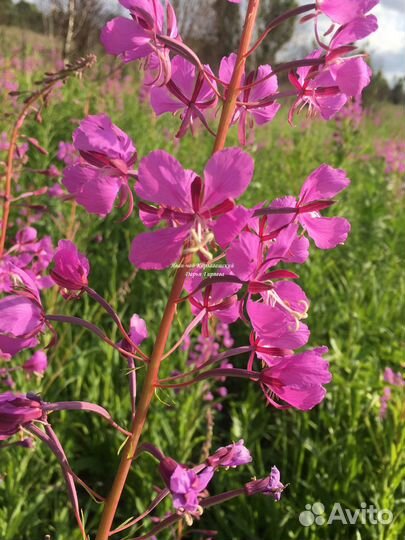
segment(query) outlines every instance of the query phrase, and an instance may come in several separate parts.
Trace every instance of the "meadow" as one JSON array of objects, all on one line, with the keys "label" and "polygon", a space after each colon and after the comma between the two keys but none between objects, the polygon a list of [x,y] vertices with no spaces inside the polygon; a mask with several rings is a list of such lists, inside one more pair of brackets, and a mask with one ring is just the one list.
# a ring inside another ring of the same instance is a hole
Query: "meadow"
[{"label": "meadow", "polygon": [[[405,406],[403,388],[393,388],[386,416],[380,419],[380,400],[384,389],[383,372],[387,366],[399,372],[405,368],[405,180],[403,172],[387,169],[388,147],[405,140],[402,108],[378,103],[364,110],[358,125],[350,116],[329,124],[299,116],[290,128],[284,110],[271,125],[260,130],[247,149],[256,159],[255,178],[243,202],[253,204],[287,194],[297,194],[306,176],[322,162],[345,169],[353,183],[327,215],[344,215],[351,221],[352,231],[346,244],[331,252],[311,250],[310,262],[298,270],[302,285],[312,302],[309,318],[312,345],[328,345],[333,379],[324,402],[311,412],[279,411],[267,407],[259,390],[243,381],[227,382],[228,396],[211,401],[199,399],[208,390],[204,382],[178,393],[159,392],[150,415],[145,437],[185,464],[218,447],[243,437],[254,457],[254,465],[216,476],[213,487],[219,491],[235,488],[255,474],[259,477],[277,464],[288,487],[278,504],[266,497],[238,498],[205,513],[190,529],[165,532],[159,538],[208,538],[198,530],[219,531],[211,536],[220,540],[402,540],[405,536]],[[46,156],[30,148],[27,168],[37,170],[64,166],[57,158],[59,141],[69,141],[78,122],[86,115],[105,112],[134,139],[140,157],[159,147],[173,153],[186,167],[201,171],[212,144],[211,135],[201,132],[175,143],[172,136],[177,122],[166,116],[156,121],[141,99],[136,66],[110,74],[100,59],[94,70],[56,90],[38,124],[30,117],[23,132],[37,139],[48,152]],[[71,201],[48,199],[49,208],[34,225],[40,234],[50,234],[55,244],[62,238],[72,238],[91,261],[90,285],[107,299],[125,321],[134,313],[141,313],[147,322],[151,338],[156,334],[173,272],[136,272],[127,259],[131,240],[141,228],[134,215],[122,224],[114,213],[104,220],[91,216]],[[37,442],[35,449],[16,448],[0,450],[0,538],[6,540],[74,540],[80,539],[67,499],[60,469],[48,449]],[[59,340],[49,353],[50,367],[43,378],[14,377],[19,391],[39,392],[45,401],[80,399],[103,404],[120,424],[128,424],[129,400],[125,392],[126,368],[118,354],[82,329],[55,324]],[[77,473],[101,493],[107,493],[116,469],[121,440],[96,419],[79,412],[53,414],[53,425]],[[389,525],[366,523],[301,526],[298,518],[306,505],[321,502],[328,514],[336,501],[351,511],[365,504],[392,511],[394,519]],[[154,459],[141,455],[142,467],[134,467],[116,522],[143,511],[155,485],[160,483]],[[119,336],[99,307],[87,297],[67,303],[52,288],[44,294],[49,313],[77,314],[106,329],[113,340]],[[32,69],[23,69],[18,57],[2,57],[2,70],[23,89],[32,88],[42,57],[35,52]],[[17,104],[0,86],[0,132],[9,132]],[[88,532],[94,536],[101,508],[81,492],[81,502]],[[26,169],[18,182],[30,190],[53,184],[54,180]],[[164,375],[185,365],[189,353],[179,350],[163,368]],[[231,331],[236,344],[245,345],[249,336],[242,325]],[[186,321],[176,318],[174,335],[185,327]],[[118,537],[122,540],[136,536],[135,528]],[[236,143],[236,133],[232,132],[228,144]],[[148,353],[154,339],[147,340],[146,349]],[[405,151],[397,159],[404,161]]]}]

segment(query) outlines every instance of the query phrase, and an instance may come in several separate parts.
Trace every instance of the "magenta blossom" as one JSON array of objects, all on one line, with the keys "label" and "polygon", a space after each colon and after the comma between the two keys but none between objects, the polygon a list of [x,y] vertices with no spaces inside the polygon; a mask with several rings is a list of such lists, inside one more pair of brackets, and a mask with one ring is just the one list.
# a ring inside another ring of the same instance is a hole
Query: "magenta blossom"
[{"label": "magenta blossom", "polygon": [[243,438],[240,441],[218,449],[214,454],[207,459],[207,463],[212,467],[216,467],[220,466],[225,467],[236,467],[247,464],[252,463],[252,457],[248,449],[244,445]]},{"label": "magenta blossom", "polygon": [[[213,317],[226,324],[230,324],[236,321],[239,317],[239,301],[236,294],[242,285],[238,283],[231,283],[221,282],[208,285],[202,289],[194,293],[199,286],[203,278],[202,272],[195,272],[195,276],[191,277],[186,280],[185,286],[186,290],[193,294],[188,299],[191,305],[192,314],[202,321],[203,337],[207,337],[210,335],[209,326],[209,320]],[[224,267],[221,272],[225,276],[231,273]]]},{"label": "magenta blossom", "polygon": [[[204,116],[204,111],[215,107],[217,103],[217,97],[212,87],[201,73],[196,74],[196,70],[195,66],[180,56],[175,56],[171,62],[172,68],[170,81],[164,86],[157,86],[151,89],[151,104],[154,111],[158,116],[168,112],[175,113],[182,110],[182,124],[176,137],[180,137],[184,135],[189,126],[193,127],[194,121],[199,120],[206,126],[207,126]],[[211,68],[206,64],[205,69],[211,74]],[[215,81],[211,84],[216,88]]]},{"label": "magenta blossom", "polygon": [[319,210],[323,205],[317,205],[317,201],[329,201],[340,192],[347,188],[350,182],[346,175],[345,171],[331,167],[327,165],[322,165],[308,177],[301,190],[297,206],[298,210],[298,221],[308,234],[314,241],[317,247],[321,249],[331,249],[345,242],[350,231],[350,224],[346,219],[338,217],[325,218],[320,215]]},{"label": "magenta blossom", "polygon": [[323,385],[329,383],[332,378],[329,368],[329,363],[321,357],[329,350],[325,347],[311,350],[297,355],[284,357],[270,367],[263,370],[260,374],[260,382],[269,403],[278,408],[285,408],[273,400],[274,395],[288,404],[288,406],[304,411],[310,410],[324,399],[326,391]]},{"label": "magenta blossom", "polygon": [[343,25],[358,17],[363,16],[368,13],[371,9],[379,3],[379,0],[341,0],[337,2],[336,0],[317,0],[316,5],[318,11],[329,17],[332,21]]},{"label": "magenta blossom", "polygon": [[169,51],[158,37],[180,40],[175,13],[169,1],[166,0],[166,12],[160,0],[120,0],[121,5],[130,11],[131,19],[116,17],[106,24],[101,33],[101,41],[108,53],[119,57],[126,63],[143,58],[161,65],[159,69],[170,73]]},{"label": "magenta blossom", "polygon": [[5,292],[10,294],[6,294],[0,301],[0,348],[4,353],[13,355],[24,348],[36,345],[37,341],[36,336],[40,334],[43,330],[45,322],[45,315],[37,286],[27,273],[12,264],[8,264],[0,273],[6,273],[9,280]]},{"label": "magenta blossom", "polygon": [[[252,88],[248,88],[241,93],[238,98],[240,103],[236,109],[232,123],[239,123],[239,140],[242,145],[246,145],[246,137],[247,127],[253,128],[253,121],[258,125],[264,125],[272,121],[280,108],[280,105],[270,98],[278,93],[278,81],[276,75],[268,76],[272,73],[272,69],[270,65],[261,65],[254,71],[242,77],[241,86],[247,86],[253,83],[256,83]],[[237,57],[235,53],[232,54],[222,59],[219,70],[219,76],[225,85],[229,84],[235,67]],[[260,105],[263,100],[264,104]]]},{"label": "magenta blossom", "polygon": [[309,113],[318,112],[326,120],[333,118],[343,107],[349,98],[359,98],[364,88],[370,83],[372,71],[361,56],[345,56],[354,49],[353,43],[366,37],[377,30],[378,24],[376,17],[369,15],[357,17],[341,27],[333,34],[329,46],[321,44],[322,48],[315,51],[306,58],[311,61],[319,61],[318,65],[299,67],[296,74],[290,71],[289,80],[298,91],[297,100],[290,110],[289,119],[291,123],[295,112],[307,104],[309,107]]},{"label": "magenta blossom", "polygon": [[34,352],[32,357],[23,364],[23,368],[25,372],[34,374],[41,375],[47,370],[48,365],[47,356],[45,352],[41,350]]},{"label": "magenta blossom", "polygon": [[42,418],[43,414],[40,402],[32,400],[23,394],[15,394],[11,392],[7,392],[0,395],[0,441],[5,440],[17,433],[24,426]]},{"label": "magenta blossom", "polygon": [[53,259],[54,265],[51,275],[56,284],[60,286],[64,295],[69,298],[72,292],[79,294],[88,284],[88,276],[90,269],[90,265],[88,260],[83,254],[79,252],[75,244],[68,240],[60,240]]},{"label": "magenta blossom", "polygon": [[280,472],[277,467],[273,466],[271,472],[269,476],[263,479],[259,480],[254,480],[250,482],[245,485],[245,490],[248,495],[254,495],[260,493],[264,495],[273,497],[275,501],[279,501],[281,497],[281,494],[286,487],[281,483]]},{"label": "magenta blossom", "polygon": [[[289,119],[291,123],[295,112],[308,104],[310,114],[318,112],[324,120],[332,119],[344,106],[350,98],[359,98],[364,88],[370,83],[372,70],[361,57],[354,57],[337,62],[318,71],[314,68],[306,67],[298,68],[297,74],[290,72],[289,79],[298,92],[298,98],[290,110]],[[307,57],[313,59],[320,58],[322,51],[316,51]]]},{"label": "magenta blossom", "polygon": [[214,469],[211,467],[206,467],[201,473],[196,473],[194,470],[178,464],[172,458],[164,458],[160,464],[160,471],[163,478],[172,495],[174,508],[180,513],[184,513],[199,516],[202,512],[199,502],[201,495],[214,475]]},{"label": "magenta blossom", "polygon": [[346,219],[338,217],[325,218],[320,214],[321,210],[330,206],[335,202],[331,199],[349,186],[350,181],[347,177],[345,171],[323,164],[309,175],[302,188],[297,202],[293,196],[275,200],[270,206],[271,209],[279,209],[286,213],[280,215],[269,215],[268,219],[277,227],[285,227],[286,221],[298,223],[302,226],[320,249],[331,249],[345,242],[350,231],[350,224]]},{"label": "magenta blossom", "polygon": [[278,306],[265,303],[247,300],[247,311],[254,330],[257,336],[265,346],[289,350],[289,351],[297,349],[305,345],[309,341],[310,332],[307,326],[299,321],[299,318]]},{"label": "magenta blossom", "polygon": [[141,345],[144,340],[148,338],[148,332],[145,320],[135,313],[131,318],[130,323],[130,329],[129,336],[133,342],[137,345]]},{"label": "magenta blossom", "polygon": [[65,169],[63,183],[79,204],[85,207],[88,212],[103,216],[109,214],[112,210],[115,199],[120,196],[120,207],[129,199],[130,205],[129,214],[132,210],[133,204],[131,191],[128,185],[128,176],[133,174],[132,168],[137,159],[136,149],[130,137],[117,127],[106,114],[89,116],[82,121],[79,127],[74,133],[73,138],[74,146],[80,153],[82,160],[78,163]]},{"label": "magenta blossom", "polygon": [[139,180],[136,186],[136,193],[142,199],[158,205],[157,207],[140,202],[140,217],[146,226],[151,227],[165,221],[170,225],[166,228],[138,235],[133,241],[129,260],[136,266],[143,269],[163,269],[178,260],[186,241],[188,250],[198,253],[206,259],[212,257],[206,247],[215,238],[211,232],[215,219],[234,208],[234,199],[242,195],[247,188],[253,176],[254,162],[248,154],[237,148],[229,148],[212,155],[204,170],[204,181],[191,170],[185,170],[177,160],[169,154],[160,150],[152,152],[141,161],[139,169]]}]

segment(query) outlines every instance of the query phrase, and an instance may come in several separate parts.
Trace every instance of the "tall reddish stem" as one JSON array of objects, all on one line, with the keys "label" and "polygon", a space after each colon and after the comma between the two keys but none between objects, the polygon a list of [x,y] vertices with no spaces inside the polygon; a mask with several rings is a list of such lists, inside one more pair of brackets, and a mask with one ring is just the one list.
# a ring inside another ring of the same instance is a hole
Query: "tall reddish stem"
[{"label": "tall reddish stem", "polygon": [[[160,366],[169,334],[177,307],[177,302],[181,294],[186,276],[187,269],[186,264],[181,264],[176,273],[171,292],[168,299],[149,364],[133,423],[131,436],[124,448],[119,466],[109,495],[105,503],[104,508],[96,538],[96,540],[108,540],[118,506],[147,417],[149,409],[155,390]],[[228,133],[235,110],[239,89],[245,66],[247,56],[259,8],[260,0],[249,0],[247,12],[236,63],[221,116],[215,143],[213,153],[223,149],[225,145]]]},{"label": "tall reddish stem", "polygon": [[53,82],[44,87],[41,92],[36,93],[27,101],[14,125],[11,136],[7,158],[5,181],[5,186],[3,196],[3,202],[1,226],[0,245],[0,259],[2,256],[4,251],[7,235],[7,231],[10,212],[12,199],[11,194],[13,171],[13,164],[20,130],[23,125],[26,118],[35,102],[47,93],[55,83]]},{"label": "tall reddish stem", "polygon": [[250,0],[246,16],[242,35],[236,62],[232,77],[228,89],[224,104],[216,138],[213,151],[214,153],[224,148],[229,129],[231,125],[236,106],[237,99],[240,92],[241,83],[245,68],[246,61],[248,57],[248,51],[252,37],[259,8],[260,0]]}]

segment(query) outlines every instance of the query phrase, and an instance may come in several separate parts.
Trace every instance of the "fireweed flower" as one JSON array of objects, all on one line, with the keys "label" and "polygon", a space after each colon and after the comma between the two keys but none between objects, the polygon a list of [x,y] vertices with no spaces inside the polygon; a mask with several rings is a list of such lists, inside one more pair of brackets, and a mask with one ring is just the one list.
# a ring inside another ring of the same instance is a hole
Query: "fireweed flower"
[{"label": "fireweed flower", "polygon": [[[39,239],[35,228],[31,226],[27,226],[22,228],[17,232],[13,246],[4,255],[3,260],[23,270],[35,283],[38,289],[53,287],[53,283],[49,276],[42,275],[49,265],[53,255],[54,251],[51,238],[48,236]],[[0,282],[0,290],[2,290],[1,280]]]},{"label": "fireweed flower", "polygon": [[120,207],[129,199],[129,208],[128,215],[132,212],[133,204],[132,193],[128,185],[128,177],[132,172],[132,168],[137,159],[136,149],[130,137],[115,125],[107,115],[90,115],[82,121],[78,129],[74,132],[73,139],[74,146],[79,152],[82,160],[64,170],[63,183],[76,200],[80,204],[89,212],[104,217],[112,211],[115,200],[119,195]]},{"label": "fireweed flower", "polygon": [[[202,321],[202,327],[203,337],[207,337],[210,335],[209,326],[209,320],[214,317],[223,323],[230,324],[236,321],[239,317],[239,301],[236,293],[240,290],[242,285],[237,283],[227,283],[221,282],[208,285],[202,290],[199,290],[193,294],[188,299],[191,305],[191,312]],[[202,272],[195,272],[196,275],[186,280],[185,284],[185,288],[189,293],[193,293],[199,286],[203,278]],[[230,274],[229,269],[223,268],[221,272],[225,276]]]},{"label": "fireweed flower", "polygon": [[220,448],[211,456],[207,460],[208,465],[212,467],[236,467],[247,464],[252,463],[252,457],[248,449],[244,445],[243,438],[236,443],[231,444],[225,447]]},{"label": "fireweed flower", "polygon": [[206,247],[214,238],[212,231],[214,219],[226,213],[234,208],[234,199],[242,195],[249,185],[253,175],[254,162],[248,154],[237,148],[230,148],[213,154],[205,167],[203,180],[191,170],[185,170],[177,160],[169,154],[160,150],[152,152],[141,161],[139,168],[139,180],[135,189],[140,198],[160,206],[153,206],[143,202],[139,203],[140,217],[146,226],[152,227],[165,220],[169,226],[152,232],[142,233],[133,240],[129,260],[136,266],[143,269],[163,269],[179,259],[184,245],[187,240],[189,252],[197,253],[206,260],[212,257]]},{"label": "fireweed flower", "polygon": [[265,394],[266,398],[269,403],[277,408],[286,408],[274,400],[274,395],[289,405],[286,407],[293,407],[303,411],[307,411],[311,409],[322,401],[326,395],[326,391],[323,385],[329,383],[332,378],[329,368],[329,363],[321,357],[329,351],[325,346],[317,349],[309,350],[297,355],[283,357],[276,363],[260,372],[260,383]]},{"label": "fireweed flower", "polygon": [[[199,120],[207,127],[204,115],[204,111],[215,107],[217,103],[217,97],[213,89],[201,73],[196,74],[196,70],[195,66],[180,56],[175,56],[171,62],[172,67],[171,78],[165,86],[157,86],[152,88],[150,96],[151,100],[151,105],[154,111],[159,116],[167,112],[175,113],[182,110],[182,124],[176,137],[182,137],[185,133],[188,127],[192,127],[195,121]],[[205,64],[205,70],[211,73],[211,68]],[[215,81],[212,86],[216,87]]]},{"label": "fireweed flower", "polygon": [[317,0],[316,4],[317,10],[330,18],[334,22],[343,25],[358,17],[366,15],[371,9],[379,3],[379,0],[342,0],[338,2],[335,0]]},{"label": "fireweed flower", "polygon": [[202,472],[196,473],[195,471],[177,463],[172,458],[164,458],[160,464],[160,473],[171,493],[174,507],[179,513],[199,517],[202,511],[199,501],[202,492],[204,491],[214,475],[214,468],[210,467],[206,467]]},{"label": "fireweed flower", "polygon": [[23,394],[16,394],[12,392],[7,392],[0,395],[0,441],[6,439],[19,432],[22,427],[36,420],[40,420],[43,416],[43,413],[41,405],[39,401],[35,401]]},{"label": "fireweed flower", "polygon": [[60,286],[62,290],[62,294],[67,298],[71,298],[73,292],[73,296],[79,295],[88,284],[88,276],[90,269],[90,265],[88,260],[83,254],[79,252],[75,244],[68,240],[60,240],[53,259],[54,265],[51,275],[56,284]]},{"label": "fireweed flower", "polygon": [[[261,65],[254,71],[242,77],[241,86],[246,86],[252,83],[257,83],[254,87],[245,90],[240,94],[238,99],[241,102],[236,109],[233,119],[233,124],[239,124],[239,140],[242,145],[246,145],[246,137],[247,127],[252,128],[254,122],[258,125],[264,125],[272,121],[280,108],[280,104],[274,102],[261,106],[249,106],[248,102],[257,102],[264,101],[268,98],[276,94],[278,90],[278,81],[276,75],[268,77],[272,71],[271,65]],[[237,55],[233,53],[222,59],[219,70],[219,76],[224,85],[229,84],[235,67]]]},{"label": "fireweed flower", "polygon": [[164,78],[169,78],[170,68],[169,50],[159,39],[159,35],[181,41],[178,31],[175,13],[169,1],[166,1],[166,12],[160,0],[120,0],[120,4],[130,11],[131,19],[123,17],[116,17],[107,23],[101,33],[101,41],[108,54],[119,56],[125,63],[144,58],[150,63],[158,63],[160,72],[164,72]]},{"label": "fireweed flower", "polygon": [[300,224],[320,249],[331,249],[345,242],[350,231],[350,224],[346,219],[338,217],[325,218],[320,214],[321,210],[333,204],[333,197],[348,187],[350,181],[347,177],[345,171],[323,164],[309,175],[301,190],[298,201],[294,197],[288,196],[276,200],[270,205],[270,209],[279,209],[286,213],[282,216],[269,215],[268,219],[276,226],[285,227],[286,222],[292,222]]},{"label": "fireweed flower", "polygon": [[246,484],[245,485],[245,490],[247,495],[254,495],[260,493],[269,496],[273,497],[275,501],[279,501],[281,497],[281,494],[286,487],[281,483],[280,472],[277,467],[273,466],[271,472],[269,476],[263,479],[259,480],[254,480]]},{"label": "fireweed flower", "polygon": [[38,342],[37,337],[43,330],[45,325],[45,315],[37,286],[27,273],[14,265],[8,264],[0,271],[5,273],[9,281],[5,292],[10,294],[6,294],[0,301],[0,349],[5,353],[13,356],[23,349],[29,347],[35,346]]},{"label": "fireweed flower", "polygon": [[291,123],[295,112],[306,105],[309,105],[309,113],[318,112],[326,120],[334,118],[350,98],[358,99],[365,87],[370,83],[372,71],[361,56],[345,56],[354,49],[352,44],[357,41],[366,37],[377,30],[378,26],[377,19],[372,14],[365,17],[357,17],[341,27],[334,33],[328,46],[322,44],[322,48],[311,53],[307,58],[311,60],[323,60],[319,66],[307,66],[298,68],[296,73],[290,72],[289,79],[298,92],[297,100],[292,107],[289,114],[289,119]]},{"label": "fireweed flower", "polygon": [[295,350],[307,344],[310,334],[308,327],[295,316],[278,305],[273,305],[262,302],[257,302],[250,299],[247,302],[247,310],[252,326],[257,336],[265,346],[289,350]]},{"label": "fireweed flower", "polygon": [[41,350],[34,352],[32,357],[23,364],[23,368],[25,372],[34,374],[38,375],[42,375],[47,369],[48,365],[47,356],[45,352]]}]

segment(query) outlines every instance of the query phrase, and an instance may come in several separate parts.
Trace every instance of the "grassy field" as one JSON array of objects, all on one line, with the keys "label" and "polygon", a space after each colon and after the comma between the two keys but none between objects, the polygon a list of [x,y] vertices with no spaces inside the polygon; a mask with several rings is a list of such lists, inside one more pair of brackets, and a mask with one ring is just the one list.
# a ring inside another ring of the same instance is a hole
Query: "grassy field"
[{"label": "grassy field", "polygon": [[[346,169],[353,183],[330,213],[348,216],[353,226],[348,243],[332,252],[312,250],[310,262],[298,270],[300,281],[312,302],[308,324],[312,330],[311,345],[328,345],[333,378],[324,404],[307,414],[269,409],[258,389],[243,382],[228,383],[229,393],[220,412],[201,399],[204,384],[177,394],[162,393],[155,399],[145,437],[177,460],[187,463],[198,460],[213,423],[213,449],[243,437],[254,457],[252,465],[233,471],[223,471],[213,480],[212,494],[237,487],[254,476],[266,475],[273,464],[277,465],[288,488],[278,504],[265,497],[237,499],[206,513],[190,532],[184,530],[184,538],[204,538],[196,529],[217,529],[219,540],[402,540],[405,536],[405,408],[403,392],[394,389],[386,420],[379,420],[379,401],[382,393],[384,368],[390,366],[398,372],[405,367],[405,204],[404,177],[384,174],[385,160],[374,155],[377,141],[405,138],[400,110],[386,105],[368,113],[357,130],[347,122],[325,124],[298,118],[295,128],[287,126],[285,109],[273,125],[258,132],[255,145],[249,148],[256,161],[255,180],[243,202],[251,204],[285,194],[297,194],[307,175],[322,162]],[[157,147],[173,152],[186,167],[201,171],[213,144],[210,135],[187,136],[179,145],[172,142],[176,121],[166,118],[155,122],[146,106],[139,103],[137,86],[127,79],[124,84],[85,80],[71,80],[43,111],[43,124],[27,123],[26,131],[50,151],[48,157],[31,150],[29,167],[42,169],[56,162],[58,141],[69,141],[77,123],[85,114],[105,112],[133,138],[141,157]],[[73,231],[76,243],[89,257],[92,265],[90,285],[108,299],[126,321],[134,311],[146,319],[151,337],[155,336],[173,272],[135,273],[127,258],[130,242],[141,227],[135,215],[121,225],[117,213],[102,221],[71,204],[50,200],[50,209],[37,225],[41,234],[51,234],[55,242]],[[63,479],[54,457],[39,442],[33,452],[18,448],[0,452],[0,538],[6,540],[43,540],[48,534],[52,540],[80,540],[66,496]],[[118,355],[81,329],[58,326],[59,342],[50,354],[51,368],[42,380],[17,378],[17,390],[40,392],[46,402],[73,399],[100,402],[121,424],[128,424],[130,407],[126,389],[126,369]],[[76,472],[101,493],[108,493],[119,458],[117,454],[122,441],[98,419],[73,412],[55,414],[51,419]],[[351,511],[363,503],[392,511],[395,519],[389,526],[368,523],[302,526],[298,519],[306,504],[323,503],[326,516],[336,502]],[[161,485],[154,460],[143,456],[135,465],[117,518],[118,523],[144,510],[152,496],[154,485]],[[106,328],[113,340],[118,337],[109,321],[90,299],[67,303],[52,290],[45,295],[48,312],[76,314]],[[101,509],[82,492],[81,501],[90,538],[94,537]],[[20,184],[36,189],[50,181],[36,174],[23,173]],[[185,364],[188,354],[179,351],[163,369],[166,374]],[[0,131],[9,131],[14,107],[3,104]],[[237,343],[246,344],[247,336],[242,325],[232,332]],[[188,324],[184,310],[175,323],[177,333]],[[116,535],[122,540],[136,536],[135,528],[126,535]],[[19,78],[24,88],[33,81]],[[159,537],[174,538],[170,532]],[[237,140],[232,132],[229,144]]]}]

